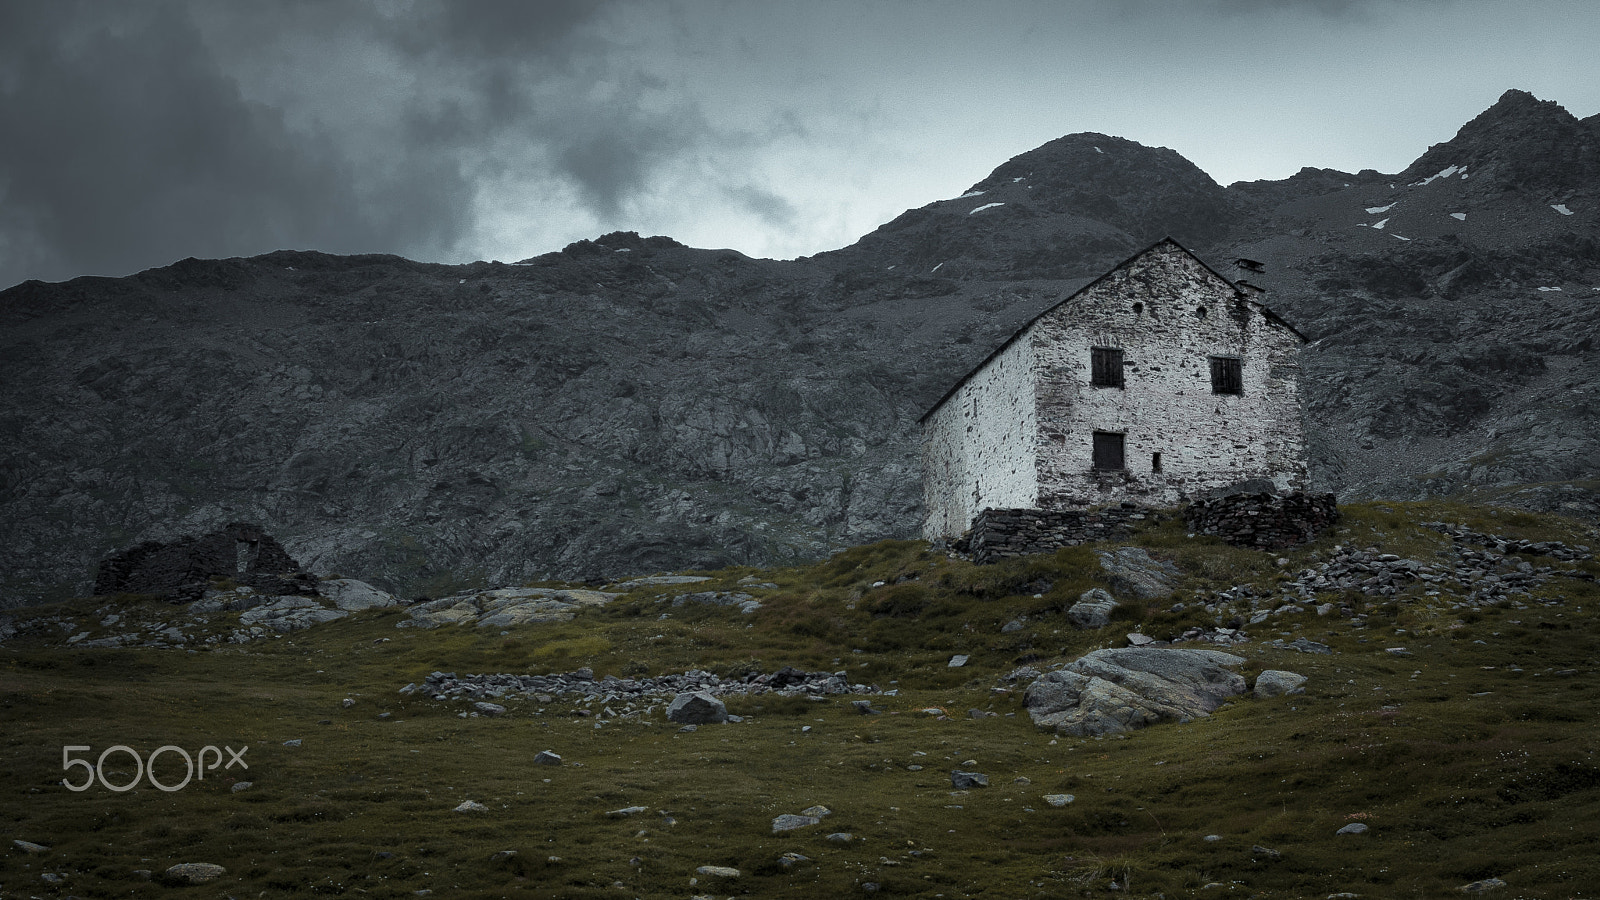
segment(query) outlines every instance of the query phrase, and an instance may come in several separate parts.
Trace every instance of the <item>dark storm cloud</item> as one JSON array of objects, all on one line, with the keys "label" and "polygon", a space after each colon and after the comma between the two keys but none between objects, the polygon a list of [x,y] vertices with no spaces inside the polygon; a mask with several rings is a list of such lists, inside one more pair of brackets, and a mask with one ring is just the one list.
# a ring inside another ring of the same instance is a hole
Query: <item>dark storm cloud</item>
[{"label": "dark storm cloud", "polygon": [[[0,149],[0,288],[27,277],[63,278],[86,273],[121,274],[187,256],[246,255],[283,247],[309,247],[336,252],[388,251],[426,257],[460,256],[476,222],[481,179],[560,186],[599,220],[614,219],[669,166],[715,141],[740,139],[715,133],[697,107],[615,49],[593,24],[612,4],[566,0],[423,0],[410,4],[284,2],[116,5],[26,0],[0,5],[0,116],[8,134]],[[746,199],[767,218],[782,213],[782,201],[758,191]]]},{"label": "dark storm cloud", "polygon": [[6,4],[0,27],[0,56],[9,61],[0,84],[0,120],[6,125],[0,146],[0,282],[10,283],[23,273],[60,277],[87,272],[121,273],[185,255],[219,255],[292,241],[314,244],[364,230],[353,209],[342,161],[328,142],[316,135],[291,134],[276,111],[247,103],[214,64],[189,20],[175,6],[146,7],[138,16],[106,15],[102,7],[53,2]]}]

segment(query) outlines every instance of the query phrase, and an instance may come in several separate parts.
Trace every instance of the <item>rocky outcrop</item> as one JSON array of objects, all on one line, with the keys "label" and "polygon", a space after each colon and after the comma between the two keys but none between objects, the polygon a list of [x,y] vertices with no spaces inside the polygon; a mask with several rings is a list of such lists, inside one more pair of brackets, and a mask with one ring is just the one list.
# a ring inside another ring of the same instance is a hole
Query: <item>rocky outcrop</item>
[{"label": "rocky outcrop", "polygon": [[1155,648],[1129,648],[1096,650],[1056,670],[1041,675],[1027,687],[1024,697],[1028,712],[1036,725],[1066,734],[1095,736],[1132,730],[1165,721],[1184,722],[1210,713],[1228,698],[1246,692],[1246,679],[1228,668],[1243,663],[1245,658],[1214,650]]},{"label": "rocky outcrop", "polygon": [[1146,549],[1135,547],[1124,547],[1113,550],[1095,550],[1114,594],[1141,600],[1152,600],[1167,597],[1172,593],[1183,574],[1172,562],[1153,558]]},{"label": "rocky outcrop", "polygon": [[600,606],[621,595],[580,589],[504,588],[458,595],[414,604],[408,610],[409,618],[398,623],[397,627],[434,628],[444,625],[474,625],[478,627],[506,627],[535,623],[569,621],[581,608]]}]

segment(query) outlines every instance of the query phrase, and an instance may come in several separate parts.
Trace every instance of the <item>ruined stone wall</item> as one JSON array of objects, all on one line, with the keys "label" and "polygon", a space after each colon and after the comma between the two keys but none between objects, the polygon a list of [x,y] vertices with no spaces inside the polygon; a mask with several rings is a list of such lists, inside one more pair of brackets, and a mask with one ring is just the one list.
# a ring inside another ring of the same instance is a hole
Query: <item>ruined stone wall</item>
[{"label": "ruined stone wall", "polygon": [[1110,507],[1090,510],[986,509],[973,520],[971,530],[956,546],[971,555],[976,563],[985,564],[1007,558],[1036,553],[1052,552],[1062,547],[1119,537],[1128,533],[1132,522],[1146,519],[1159,514],[1129,503]]},{"label": "ruined stone wall", "polygon": [[274,594],[315,593],[315,579],[307,575],[281,545],[256,524],[235,523],[201,537],[188,537],[169,542],[144,542],[100,562],[94,588],[96,596],[124,593],[160,595],[176,602],[197,599],[212,578],[227,578]]},{"label": "ruined stone wall", "polygon": [[[1030,330],[1035,349],[1038,417],[1038,508],[1082,508],[1124,501],[1167,508],[1210,490],[1252,479],[1269,479],[1280,492],[1304,489],[1308,475],[1298,389],[1300,337],[1268,316],[1260,305],[1237,298],[1235,289],[1176,245],[1166,243],[1137,258],[1034,323]],[[1097,346],[1123,350],[1124,386],[1090,386],[1091,349]],[[1096,430],[1124,434],[1126,469],[1108,472],[1093,470],[1093,434]],[[1212,393],[1211,356],[1232,356],[1241,359],[1242,392],[1236,395]],[[1160,472],[1153,464],[1160,453]]]},{"label": "ruined stone wall", "polygon": [[1339,513],[1334,494],[1294,493],[1282,496],[1264,493],[1243,493],[1193,501],[1184,511],[1185,524],[1194,532],[1219,536],[1230,544],[1261,549],[1279,549],[1308,542],[1339,519]]},{"label": "ruined stone wall", "polygon": [[1037,487],[1033,445],[1037,428],[1032,382],[1034,370],[1032,343],[1018,339],[999,353],[930,415],[923,428],[924,537],[931,540],[958,536],[966,531],[979,511],[986,508],[1027,507],[1035,505]]}]

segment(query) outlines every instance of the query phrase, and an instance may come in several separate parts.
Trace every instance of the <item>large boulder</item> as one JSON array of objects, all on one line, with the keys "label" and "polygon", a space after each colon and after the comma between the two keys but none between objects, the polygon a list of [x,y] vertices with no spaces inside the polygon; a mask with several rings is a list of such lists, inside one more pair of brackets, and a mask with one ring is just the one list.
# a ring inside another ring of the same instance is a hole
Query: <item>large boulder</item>
[{"label": "large boulder", "polygon": [[322,581],[319,585],[321,594],[331,600],[339,610],[352,611],[395,606],[399,602],[395,596],[356,579],[341,578]]},{"label": "large boulder", "polygon": [[1303,693],[1307,677],[1300,674],[1282,670],[1264,670],[1257,676],[1254,688],[1254,697],[1266,698],[1295,693]]},{"label": "large boulder", "polygon": [[1104,590],[1099,588],[1093,588],[1083,593],[1078,602],[1066,611],[1068,619],[1076,626],[1086,629],[1095,629],[1104,627],[1109,624],[1111,614],[1118,604],[1115,598]]},{"label": "large boulder", "polygon": [[1183,574],[1173,563],[1153,558],[1143,548],[1125,547],[1113,550],[1096,551],[1103,569],[1107,574],[1113,592],[1118,595],[1145,600],[1164,598],[1171,594]]},{"label": "large boulder", "polygon": [[667,717],[670,721],[682,724],[708,724],[725,722],[729,717],[725,704],[719,699],[704,691],[678,693],[667,709]]},{"label": "large boulder", "polygon": [[1124,648],[1096,650],[1059,669],[1040,676],[1026,689],[1025,704],[1036,725],[1072,735],[1091,736],[1127,731],[1164,721],[1187,721],[1209,714],[1226,699],[1246,692],[1246,679],[1227,668],[1246,661],[1241,657],[1215,650],[1158,648]]}]

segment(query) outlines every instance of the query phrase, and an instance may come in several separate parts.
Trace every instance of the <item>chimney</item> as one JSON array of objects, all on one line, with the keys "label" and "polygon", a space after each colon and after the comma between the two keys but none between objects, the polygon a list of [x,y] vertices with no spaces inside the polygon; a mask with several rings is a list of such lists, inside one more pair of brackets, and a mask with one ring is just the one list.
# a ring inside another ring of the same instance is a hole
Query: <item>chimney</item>
[{"label": "chimney", "polygon": [[1235,275],[1234,284],[1239,290],[1240,299],[1255,299],[1266,293],[1265,289],[1247,280],[1248,276],[1265,274],[1265,265],[1258,261],[1246,258],[1239,258],[1234,261]]}]

